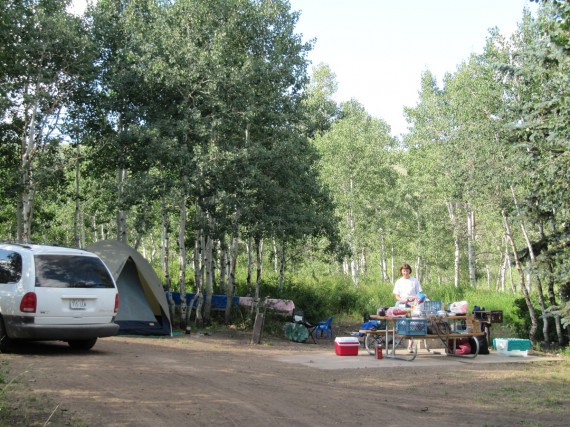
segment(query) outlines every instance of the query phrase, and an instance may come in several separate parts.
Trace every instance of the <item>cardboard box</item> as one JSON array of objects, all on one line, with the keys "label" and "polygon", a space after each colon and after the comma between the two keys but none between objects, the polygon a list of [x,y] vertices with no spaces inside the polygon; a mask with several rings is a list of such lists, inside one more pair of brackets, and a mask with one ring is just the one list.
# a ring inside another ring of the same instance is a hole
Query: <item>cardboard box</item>
[{"label": "cardboard box", "polygon": [[336,337],[335,340],[335,351],[336,355],[343,356],[357,356],[358,354],[360,343],[357,337]]},{"label": "cardboard box", "polygon": [[491,311],[490,314],[490,322],[493,323],[503,323],[503,312],[499,310],[495,311]]},{"label": "cardboard box", "polygon": [[493,341],[493,346],[497,351],[499,355],[504,356],[519,356],[526,357],[528,354],[528,350],[532,348],[531,340],[525,339],[503,338],[495,338]]},{"label": "cardboard box", "polygon": [[503,323],[503,312],[500,310],[495,310],[491,311],[474,311],[473,313],[476,319],[486,323]]}]

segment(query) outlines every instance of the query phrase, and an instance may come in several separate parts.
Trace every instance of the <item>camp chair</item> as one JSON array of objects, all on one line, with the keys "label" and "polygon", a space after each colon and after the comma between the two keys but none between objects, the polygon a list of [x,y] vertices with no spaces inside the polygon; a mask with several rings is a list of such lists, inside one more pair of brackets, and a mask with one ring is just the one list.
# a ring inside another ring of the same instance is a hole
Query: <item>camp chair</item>
[{"label": "camp chair", "polygon": [[329,317],[327,320],[318,322],[315,328],[315,338],[319,336],[319,332],[320,333],[320,337],[323,337],[323,335],[328,338],[333,338],[334,336],[332,329],[332,322],[333,318]]},{"label": "camp chair", "polygon": [[302,325],[307,328],[308,333],[314,343],[316,344],[316,341],[314,333],[316,327],[317,326],[312,324],[305,319],[304,313],[301,309],[296,309],[293,314],[293,321],[294,323]]}]

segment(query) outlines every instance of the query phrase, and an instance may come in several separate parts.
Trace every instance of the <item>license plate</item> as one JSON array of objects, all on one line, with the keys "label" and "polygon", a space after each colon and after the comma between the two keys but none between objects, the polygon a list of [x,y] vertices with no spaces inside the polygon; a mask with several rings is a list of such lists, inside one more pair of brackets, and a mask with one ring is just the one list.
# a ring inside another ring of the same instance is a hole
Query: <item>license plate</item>
[{"label": "license plate", "polygon": [[86,309],[86,300],[82,299],[75,299],[70,301],[70,308],[74,310],[82,310]]}]

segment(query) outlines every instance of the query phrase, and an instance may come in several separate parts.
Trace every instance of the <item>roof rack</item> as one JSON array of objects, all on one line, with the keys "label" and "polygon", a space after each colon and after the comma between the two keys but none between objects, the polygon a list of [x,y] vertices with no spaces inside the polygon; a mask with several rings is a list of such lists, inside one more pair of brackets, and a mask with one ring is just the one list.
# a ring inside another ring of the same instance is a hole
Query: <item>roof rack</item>
[{"label": "roof rack", "polygon": [[22,247],[30,250],[32,243],[27,243],[15,241],[2,240],[1,242],[0,240],[0,244],[8,244]]}]

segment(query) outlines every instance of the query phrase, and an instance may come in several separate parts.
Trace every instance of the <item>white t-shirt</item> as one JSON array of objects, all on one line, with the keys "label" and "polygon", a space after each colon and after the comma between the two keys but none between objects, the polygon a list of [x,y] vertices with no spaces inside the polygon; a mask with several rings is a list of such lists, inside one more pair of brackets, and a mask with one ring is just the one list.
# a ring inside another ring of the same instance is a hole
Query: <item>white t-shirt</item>
[{"label": "white t-shirt", "polygon": [[404,298],[409,297],[415,296],[422,291],[421,285],[418,279],[411,277],[408,279],[401,277],[396,282],[394,287],[393,294]]}]

